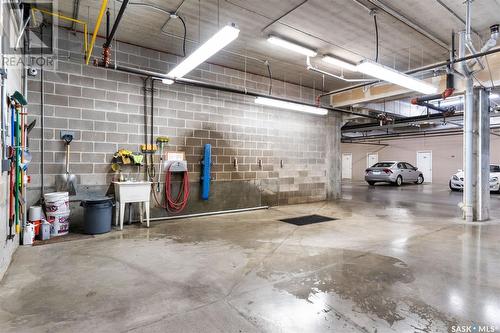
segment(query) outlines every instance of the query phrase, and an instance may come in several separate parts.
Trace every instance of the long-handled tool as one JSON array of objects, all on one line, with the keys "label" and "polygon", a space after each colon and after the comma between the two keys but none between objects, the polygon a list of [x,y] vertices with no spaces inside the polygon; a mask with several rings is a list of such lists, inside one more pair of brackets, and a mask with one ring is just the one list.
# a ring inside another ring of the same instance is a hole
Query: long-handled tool
[{"label": "long-handled tool", "polygon": [[70,173],[69,165],[70,155],[70,144],[73,139],[73,136],[69,134],[65,134],[63,137],[66,147],[66,164],[65,173],[61,175],[56,178],[56,185],[57,191],[69,192],[69,195],[76,195],[76,188],[77,180],[75,175]]},{"label": "long-handled tool", "polygon": [[14,239],[13,227],[15,223],[15,175],[14,177],[16,171],[15,164],[15,108],[13,104],[9,103],[11,114],[11,145],[9,149],[9,157],[11,161],[10,166],[10,180],[9,184],[10,188],[9,209],[9,234],[8,239]]},{"label": "long-handled tool", "polygon": [[164,146],[169,142],[169,138],[167,137],[157,137],[156,142],[158,146],[159,144],[160,150],[159,165],[158,170],[159,170],[158,174],[157,189],[156,189],[159,194],[160,190],[161,176],[163,169],[162,171],[164,152]]}]

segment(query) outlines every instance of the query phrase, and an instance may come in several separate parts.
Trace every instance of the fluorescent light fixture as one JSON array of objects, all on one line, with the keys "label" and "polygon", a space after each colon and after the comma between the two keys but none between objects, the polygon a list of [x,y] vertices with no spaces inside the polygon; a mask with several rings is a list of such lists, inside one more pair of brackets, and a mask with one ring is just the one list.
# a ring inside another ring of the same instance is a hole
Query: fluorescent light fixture
[{"label": "fluorescent light fixture", "polygon": [[[238,37],[240,30],[231,24],[226,26],[220,30],[172,70],[166,75],[172,78],[180,78],[187,74],[226,46]],[[162,82],[166,84],[172,84],[174,80],[163,79]]]},{"label": "fluorescent light fixture", "polygon": [[321,59],[325,62],[341,68],[345,69],[349,71],[356,72],[358,71],[356,65],[350,63],[335,57],[330,56],[326,55]]},{"label": "fluorescent light fixture", "polygon": [[438,89],[434,86],[405,74],[385,66],[379,64],[369,60],[362,60],[357,66],[358,71],[365,74],[409,89],[419,92],[423,94],[434,94],[438,92]]},{"label": "fluorescent light fixture", "polygon": [[256,104],[264,105],[273,107],[285,109],[302,112],[310,113],[318,115],[325,115],[329,112],[327,109],[310,106],[291,102],[274,99],[272,98],[258,97],[254,100]]},{"label": "fluorescent light fixture", "polygon": [[318,54],[317,53],[316,51],[297,44],[283,39],[272,35],[270,35],[267,40],[269,42],[275,45],[277,45],[292,51],[305,55],[305,56],[314,57]]}]

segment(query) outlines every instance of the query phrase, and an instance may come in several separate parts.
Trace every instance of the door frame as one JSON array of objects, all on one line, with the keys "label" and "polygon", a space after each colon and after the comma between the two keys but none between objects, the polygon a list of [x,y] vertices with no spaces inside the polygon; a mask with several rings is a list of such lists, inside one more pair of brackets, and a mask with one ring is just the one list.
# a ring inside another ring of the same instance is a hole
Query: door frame
[{"label": "door frame", "polygon": [[377,157],[377,163],[378,161],[378,152],[369,152],[366,154],[367,168],[371,167],[370,163],[369,162],[369,156],[372,155],[376,155]]},{"label": "door frame", "polygon": [[431,167],[430,174],[430,181],[424,174],[424,182],[428,183],[432,183],[433,177],[433,155],[432,150],[422,150],[416,152],[416,166],[418,169],[418,157],[419,153],[429,153],[430,155],[430,169]]},{"label": "door frame", "polygon": [[[352,180],[353,163],[352,162],[353,154],[348,152],[349,153],[342,153],[341,166],[341,179],[347,179]],[[350,178],[348,178],[344,177],[343,168],[343,160],[344,162],[343,156],[346,155],[350,155],[351,157],[350,162],[351,160],[350,167]]]}]

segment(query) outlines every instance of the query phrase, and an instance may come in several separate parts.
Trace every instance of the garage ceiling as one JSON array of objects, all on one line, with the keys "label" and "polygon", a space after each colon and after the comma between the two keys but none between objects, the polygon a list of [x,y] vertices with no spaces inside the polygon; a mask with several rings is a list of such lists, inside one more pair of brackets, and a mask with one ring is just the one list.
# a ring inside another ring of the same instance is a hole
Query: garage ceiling
[{"label": "garage ceiling", "polygon": [[[179,20],[173,19],[161,30],[168,18],[164,12],[149,7],[132,5],[138,3],[152,5],[171,12],[179,8],[178,13],[187,23],[188,53],[195,49],[200,41],[204,41],[217,31],[218,27],[230,22],[236,23],[241,30],[240,37],[226,48],[227,52],[221,52],[212,58],[210,62],[263,75],[268,75],[263,63],[252,58],[270,61],[274,77],[311,87],[322,88],[322,79],[320,75],[305,70],[305,60],[303,56],[287,52],[266,42],[266,36],[273,33],[318,49],[320,54],[331,54],[355,61],[365,58],[373,58],[375,54],[375,31],[373,18],[363,5],[370,9],[376,6],[368,0],[282,0],[131,0],[117,33],[118,40],[180,55],[182,51],[182,39],[173,36],[182,36],[183,30]],[[379,8],[377,12],[380,36],[380,62],[400,70],[406,70],[446,59],[448,51],[442,46],[414,30]],[[462,30],[463,24],[459,18],[465,18],[465,7],[460,0],[422,0],[416,1],[380,0],[375,2],[388,6],[419,25],[439,39],[447,43],[451,38],[451,32]],[[500,9],[500,0],[478,0],[473,2],[473,28],[484,36],[488,37],[488,27],[498,22],[498,13]],[[99,0],[59,1],[59,10],[66,15],[72,15],[75,5],[79,2],[78,18],[87,21],[92,31],[101,4]],[[325,78],[325,89],[330,90],[346,86],[346,82]],[[109,7],[113,17],[120,7],[120,1],[109,1]],[[338,74],[335,68],[324,66],[318,59],[314,61],[318,67]],[[301,5],[279,20],[272,23],[297,5]],[[98,33],[105,36],[105,23]],[[444,7],[456,12],[458,18]]]}]

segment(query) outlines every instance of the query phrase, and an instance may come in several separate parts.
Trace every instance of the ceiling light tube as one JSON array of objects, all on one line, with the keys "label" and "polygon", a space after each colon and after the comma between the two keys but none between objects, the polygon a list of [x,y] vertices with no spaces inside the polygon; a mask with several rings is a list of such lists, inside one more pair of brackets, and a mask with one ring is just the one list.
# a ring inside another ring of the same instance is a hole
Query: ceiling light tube
[{"label": "ceiling light tube", "polygon": [[356,65],[353,64],[345,61],[338,58],[326,55],[321,59],[325,62],[344,69],[349,71],[356,72],[358,71]]},{"label": "ceiling light tube", "polygon": [[280,100],[271,98],[261,97],[257,97],[254,103],[267,106],[296,111],[314,114],[319,115],[325,115],[329,112],[327,109],[315,107],[297,103]]},{"label": "ceiling light tube", "polygon": [[434,94],[438,92],[438,89],[434,86],[421,80],[417,79],[388,67],[382,65],[369,60],[362,60],[357,66],[357,71],[365,74],[379,79],[385,81],[419,92],[423,94]]},{"label": "ceiling light tube", "polygon": [[316,51],[287,40],[271,35],[270,35],[267,40],[269,42],[275,45],[280,46],[287,49],[303,55],[311,57],[315,57],[317,55]]},{"label": "ceiling light tube", "polygon": [[[240,30],[233,24],[229,24],[220,30],[172,70],[166,75],[174,79],[176,78],[181,78],[222,49],[237,38]],[[173,84],[173,80],[165,79],[161,81],[166,84]]]}]

